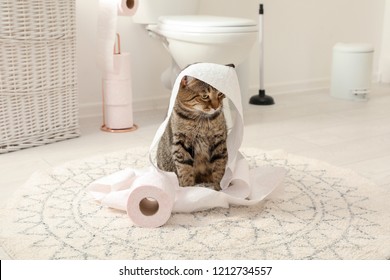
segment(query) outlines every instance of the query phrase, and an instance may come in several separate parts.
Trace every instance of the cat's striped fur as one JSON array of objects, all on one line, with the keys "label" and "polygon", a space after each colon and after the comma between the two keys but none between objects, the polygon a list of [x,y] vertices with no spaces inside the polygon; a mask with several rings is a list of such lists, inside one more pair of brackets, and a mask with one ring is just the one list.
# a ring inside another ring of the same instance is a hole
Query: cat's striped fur
[{"label": "cat's striped fur", "polygon": [[187,76],[182,79],[173,112],[166,129],[159,143],[157,153],[157,163],[159,168],[166,171],[175,172],[178,177],[180,186],[192,186],[198,184],[203,184],[216,190],[220,190],[220,182],[224,174],[228,156],[226,146],[227,130],[225,118],[222,110],[223,104],[224,94],[206,83],[197,79]]}]

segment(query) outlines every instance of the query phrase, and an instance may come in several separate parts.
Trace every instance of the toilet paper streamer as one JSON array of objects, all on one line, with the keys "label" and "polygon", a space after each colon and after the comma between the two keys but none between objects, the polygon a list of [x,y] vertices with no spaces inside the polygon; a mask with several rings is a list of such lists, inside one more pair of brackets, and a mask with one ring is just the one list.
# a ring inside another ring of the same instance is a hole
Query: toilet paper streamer
[{"label": "toilet paper streamer", "polygon": [[[250,170],[247,162],[244,157],[239,151],[243,137],[243,116],[240,90],[236,73],[233,68],[222,65],[207,63],[199,63],[190,66],[183,70],[177,78],[172,92],[167,116],[158,129],[150,147],[149,159],[153,169],[159,173],[138,173],[133,170],[115,174],[116,181],[127,181],[129,189],[116,191],[121,185],[116,182],[114,186],[96,187],[95,182],[90,185],[89,189],[97,200],[104,205],[118,209],[132,211],[129,207],[136,207],[137,203],[131,206],[123,197],[130,196],[134,182],[128,179],[133,176],[133,181],[140,176],[153,177],[166,182],[163,178],[172,176],[176,177],[175,173],[170,173],[159,170],[151,156],[165,130],[172,112],[181,81],[184,76],[192,76],[209,84],[225,94],[231,101],[235,110],[233,126],[227,138],[228,162],[221,183],[222,191],[215,191],[201,186],[187,187],[179,187],[178,181],[172,179],[169,184],[163,185],[165,190],[170,193],[174,190],[175,200],[172,208],[166,208],[174,212],[190,212],[219,207],[229,207],[229,205],[253,205],[265,199],[281,187],[286,173],[285,168],[269,167],[260,167]],[[146,188],[149,184],[143,186],[139,184],[138,189]],[[139,218],[147,219],[138,212]],[[159,192],[153,198],[158,200]],[[122,180],[117,179],[122,176]],[[165,207],[163,203],[160,207]]]},{"label": "toilet paper streamer", "polygon": [[97,39],[97,58],[98,64],[101,69],[103,73],[112,72],[114,68],[113,54],[113,50],[115,42],[115,38],[117,30],[117,16],[132,16],[136,13],[138,6],[138,0],[99,0],[98,30]]}]

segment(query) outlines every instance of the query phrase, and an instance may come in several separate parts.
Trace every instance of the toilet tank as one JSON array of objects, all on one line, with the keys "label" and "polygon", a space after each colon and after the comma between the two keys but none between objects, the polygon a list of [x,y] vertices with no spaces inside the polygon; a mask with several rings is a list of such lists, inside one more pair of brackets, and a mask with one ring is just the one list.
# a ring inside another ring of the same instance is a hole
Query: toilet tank
[{"label": "toilet tank", "polygon": [[199,5],[200,0],[138,0],[138,8],[136,14],[132,18],[135,23],[144,24],[153,24],[157,23],[160,16],[181,15],[192,15],[198,13]]}]

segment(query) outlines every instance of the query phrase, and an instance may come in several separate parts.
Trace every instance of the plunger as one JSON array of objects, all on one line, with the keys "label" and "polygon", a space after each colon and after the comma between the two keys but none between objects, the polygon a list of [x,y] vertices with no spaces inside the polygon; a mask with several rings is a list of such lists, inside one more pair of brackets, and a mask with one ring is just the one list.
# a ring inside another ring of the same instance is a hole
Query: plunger
[{"label": "plunger", "polygon": [[264,30],[263,19],[264,11],[263,4],[260,4],[259,13],[259,55],[260,59],[259,63],[260,71],[260,80],[259,78],[260,85],[259,90],[259,94],[251,97],[249,103],[255,105],[272,105],[275,103],[273,98],[270,96],[266,95],[266,92],[264,88],[264,65],[263,67],[264,59],[264,47],[263,36]]}]

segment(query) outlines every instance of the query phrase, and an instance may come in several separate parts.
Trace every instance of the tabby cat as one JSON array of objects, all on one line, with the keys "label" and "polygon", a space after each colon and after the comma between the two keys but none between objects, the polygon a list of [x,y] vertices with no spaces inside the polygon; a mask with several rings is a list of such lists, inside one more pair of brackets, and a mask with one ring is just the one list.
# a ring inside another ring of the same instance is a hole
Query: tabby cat
[{"label": "tabby cat", "polygon": [[157,164],[160,169],[171,172],[175,172],[178,177],[180,186],[184,187],[200,184],[213,188],[220,191],[220,182],[224,174],[228,157],[226,144],[227,134],[227,130],[226,123],[222,108],[225,95],[213,87],[206,83],[193,77],[185,76],[181,82],[174,108],[165,131],[159,143],[157,151]]}]

